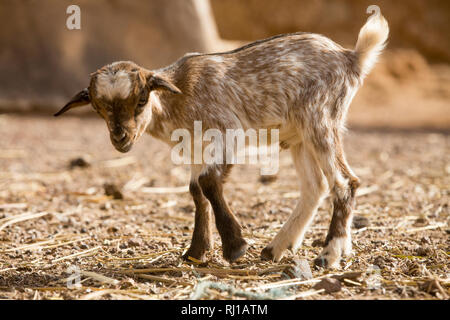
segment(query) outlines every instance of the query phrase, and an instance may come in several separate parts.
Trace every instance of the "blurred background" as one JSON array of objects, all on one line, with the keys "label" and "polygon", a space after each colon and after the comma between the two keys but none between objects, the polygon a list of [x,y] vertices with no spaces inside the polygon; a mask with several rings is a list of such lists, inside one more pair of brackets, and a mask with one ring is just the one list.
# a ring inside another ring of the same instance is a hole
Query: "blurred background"
[{"label": "blurred background", "polygon": [[74,1],[58,0],[0,0],[0,112],[32,112],[50,114],[81,88],[87,85],[90,73],[108,63],[118,60],[132,60],[148,68],[156,68],[169,64],[187,52],[210,52],[228,50],[248,42],[282,33],[301,31],[320,33],[348,48],[354,47],[359,30],[367,19],[366,8],[371,4],[377,4],[390,24],[391,34],[387,51],[356,97],[349,113],[349,125],[359,127],[432,128],[441,130],[450,128],[449,102],[450,98],[450,2],[446,0],[377,1],[355,0],[138,0],[80,0],[75,3],[81,8],[81,30],[69,30],[65,27],[68,15],[65,10]]}]

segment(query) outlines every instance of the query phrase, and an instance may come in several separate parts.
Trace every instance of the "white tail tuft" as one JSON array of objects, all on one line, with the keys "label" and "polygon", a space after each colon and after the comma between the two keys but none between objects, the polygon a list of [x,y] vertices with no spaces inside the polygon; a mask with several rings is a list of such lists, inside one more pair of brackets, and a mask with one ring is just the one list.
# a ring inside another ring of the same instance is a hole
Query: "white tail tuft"
[{"label": "white tail tuft", "polygon": [[359,64],[361,71],[361,77],[363,78],[368,75],[376,63],[378,58],[385,46],[389,33],[389,27],[387,22],[381,14],[379,6],[372,5],[367,8],[367,13],[373,13],[368,19],[365,25],[361,28],[356,45],[355,51],[358,56]]}]

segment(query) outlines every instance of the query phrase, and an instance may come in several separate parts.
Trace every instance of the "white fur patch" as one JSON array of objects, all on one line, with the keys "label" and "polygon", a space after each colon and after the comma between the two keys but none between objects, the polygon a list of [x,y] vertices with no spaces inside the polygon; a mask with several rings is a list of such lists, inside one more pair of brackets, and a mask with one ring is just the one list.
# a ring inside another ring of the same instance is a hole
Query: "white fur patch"
[{"label": "white fur patch", "polygon": [[213,61],[218,63],[222,63],[224,60],[224,58],[220,56],[209,56],[208,58]]},{"label": "white fur patch", "polygon": [[131,86],[131,82],[127,72],[121,70],[116,73],[100,73],[97,78],[96,89],[98,97],[102,97],[111,100],[116,97],[124,99],[128,97],[130,93]]},{"label": "white fur patch", "polygon": [[351,255],[352,248],[351,239],[350,237],[340,237],[336,238],[333,238],[323,250],[318,257],[327,260],[329,268],[338,268],[339,266],[340,260],[342,256],[347,256]]}]

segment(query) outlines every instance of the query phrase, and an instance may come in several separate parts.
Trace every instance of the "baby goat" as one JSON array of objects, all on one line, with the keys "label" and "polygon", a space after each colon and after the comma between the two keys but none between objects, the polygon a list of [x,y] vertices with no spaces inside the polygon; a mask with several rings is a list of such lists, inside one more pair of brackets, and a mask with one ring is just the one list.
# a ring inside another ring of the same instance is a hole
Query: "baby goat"
[{"label": "baby goat", "polygon": [[[347,112],[353,97],[374,65],[386,42],[389,31],[388,24],[378,10],[368,20],[361,30],[354,50],[345,49],[324,36],[308,33],[296,33],[278,36],[255,42],[229,52],[210,54],[187,54],[170,66],[157,70],[148,70],[131,62],[114,62],[91,74],[90,86],[79,93],[54,116],[59,115],[75,107],[90,104],[106,122],[109,129],[111,142],[118,151],[126,153],[145,131],[172,146],[176,144],[170,137],[175,129],[184,128],[193,133],[195,121],[201,121],[204,132],[212,127],[220,130],[233,129],[279,129],[280,145],[290,149],[301,187],[300,199],[291,216],[273,240],[261,253],[261,259],[279,261],[286,249],[294,250],[301,245],[307,227],[315,215],[322,199],[330,192],[333,200],[333,213],[324,249],[315,261],[316,265],[334,267],[339,263],[341,256],[351,253],[351,233],[352,209],[359,180],[347,163],[342,144],[342,135]],[[210,203],[214,213],[217,228],[221,238],[224,258],[232,263],[245,253],[248,246],[241,233],[241,227],[224,198],[223,185],[231,169],[231,163],[209,165],[203,164],[191,166],[190,192],[195,203],[195,224],[191,245],[185,256],[202,260],[212,245]]]}]

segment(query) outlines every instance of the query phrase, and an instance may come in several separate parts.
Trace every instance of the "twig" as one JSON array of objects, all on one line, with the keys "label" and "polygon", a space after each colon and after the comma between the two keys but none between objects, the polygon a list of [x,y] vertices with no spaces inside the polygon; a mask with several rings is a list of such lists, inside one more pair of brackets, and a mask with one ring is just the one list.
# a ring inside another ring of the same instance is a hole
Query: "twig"
[{"label": "twig", "polygon": [[187,282],[171,279],[169,279],[162,277],[144,274],[138,274],[137,277],[149,280],[166,283],[173,284],[180,284],[186,286],[192,286],[192,284]]},{"label": "twig", "polygon": [[86,250],[79,252],[66,256],[62,257],[52,260],[52,264],[53,263],[60,261],[69,259],[86,254],[97,250],[101,248],[101,246],[96,246],[96,247]]},{"label": "twig", "polygon": [[28,204],[26,203],[6,203],[4,204],[0,204],[0,209],[24,209],[28,207]]},{"label": "twig", "polygon": [[40,213],[30,214],[29,213],[21,215],[16,218],[12,219],[0,226],[0,231],[9,226],[16,223],[21,222],[28,220],[35,219],[49,214],[49,212],[38,212]]},{"label": "twig", "polygon": [[235,269],[228,269],[206,268],[198,268],[181,267],[177,268],[153,268],[139,269],[125,270],[121,272],[128,274],[152,273],[160,273],[172,271],[180,271],[189,272],[194,271],[200,273],[220,275],[231,275],[229,274],[237,275],[252,276],[256,276],[260,274],[260,271],[255,270]]},{"label": "twig", "polygon": [[96,272],[86,271],[80,270],[80,273],[87,277],[89,277],[100,282],[109,284],[113,285],[117,285],[120,281],[105,276],[100,274],[94,273]]},{"label": "twig", "polygon": [[107,160],[102,163],[103,166],[109,168],[124,166],[132,164],[137,162],[136,158],[131,156],[129,157],[125,157],[117,159]]},{"label": "twig", "polygon": [[321,293],[325,291],[325,289],[320,289],[318,290],[311,290],[304,292],[299,293],[295,295],[290,296],[280,299],[281,300],[294,300],[299,298],[303,298],[307,297]]},{"label": "twig", "polygon": [[413,228],[405,231],[406,233],[410,233],[422,231],[436,229],[442,227],[443,227],[447,224],[443,223],[438,223],[438,224],[426,226],[424,227]]}]

